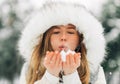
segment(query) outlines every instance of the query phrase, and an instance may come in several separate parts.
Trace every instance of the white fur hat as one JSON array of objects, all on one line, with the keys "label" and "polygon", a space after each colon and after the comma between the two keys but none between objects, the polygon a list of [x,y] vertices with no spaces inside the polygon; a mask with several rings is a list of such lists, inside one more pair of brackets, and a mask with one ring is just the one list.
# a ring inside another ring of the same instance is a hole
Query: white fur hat
[{"label": "white fur hat", "polygon": [[19,48],[19,50],[22,55],[25,59],[27,61],[29,61],[33,50],[36,45],[37,45],[40,38],[45,31],[49,28],[54,25],[58,25],[71,23],[75,25],[77,27],[78,31],[84,34],[84,42],[86,46],[87,50],[87,58],[90,64],[97,66],[101,63],[104,58],[105,50],[105,41],[103,32],[103,28],[99,21],[91,14],[82,6],[78,4],[73,3],[55,2],[48,2],[50,3],[45,3],[41,8],[37,14],[33,16],[33,17],[28,23],[26,27],[22,32],[22,34],[18,44]]}]

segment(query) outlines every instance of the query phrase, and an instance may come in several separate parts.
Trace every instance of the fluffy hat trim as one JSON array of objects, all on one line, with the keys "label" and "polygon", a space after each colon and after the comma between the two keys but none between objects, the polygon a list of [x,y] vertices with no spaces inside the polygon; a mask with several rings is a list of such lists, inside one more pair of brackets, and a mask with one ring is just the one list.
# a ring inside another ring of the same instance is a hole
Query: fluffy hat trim
[{"label": "fluffy hat trim", "polygon": [[34,48],[38,43],[40,39],[41,38],[37,38],[43,35],[42,34],[52,26],[54,25],[58,25],[71,23],[77,26],[78,31],[84,34],[84,42],[86,46],[87,50],[87,58],[90,64],[95,65],[94,67],[96,67],[103,61],[105,52],[105,41],[103,33],[103,28],[99,21],[92,15],[83,7],[81,5],[75,4],[69,3],[71,4],[63,3],[55,3],[51,2],[53,3],[48,3],[43,6],[37,14],[33,16],[33,17],[29,22],[26,27],[22,32],[21,38],[20,38],[18,46],[19,46],[19,50],[22,55],[25,59],[27,61],[29,61]]}]

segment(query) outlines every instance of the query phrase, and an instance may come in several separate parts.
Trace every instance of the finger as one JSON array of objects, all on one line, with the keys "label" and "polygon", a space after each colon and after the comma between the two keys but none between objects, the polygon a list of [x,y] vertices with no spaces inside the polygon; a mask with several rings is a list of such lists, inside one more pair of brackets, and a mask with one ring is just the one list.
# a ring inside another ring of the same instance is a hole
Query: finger
[{"label": "finger", "polygon": [[69,53],[66,57],[66,62],[65,62],[67,65],[70,64],[70,55]]},{"label": "finger", "polygon": [[44,61],[45,60],[47,60],[48,53],[49,53],[51,52],[47,51],[45,57]]},{"label": "finger", "polygon": [[61,59],[60,54],[58,52],[56,59],[56,64],[55,62],[56,66],[59,66]]},{"label": "finger", "polygon": [[50,61],[50,63],[55,64],[58,52],[59,51],[55,51]]},{"label": "finger", "polygon": [[62,60],[60,60],[58,66],[58,68],[59,66],[62,71]]},{"label": "finger", "polygon": [[54,61],[55,65],[58,65],[59,63],[59,57],[60,59],[59,54],[59,52],[57,51],[55,51],[54,56],[52,60]]},{"label": "finger", "polygon": [[74,57],[71,53],[70,56],[70,65],[74,65],[75,64],[74,59]]},{"label": "finger", "polygon": [[80,56],[81,58],[80,53],[76,53],[75,56],[75,63],[78,65],[80,65]]},{"label": "finger", "polygon": [[44,63],[46,63],[48,59],[48,54],[51,52],[47,51],[44,59]]},{"label": "finger", "polygon": [[52,58],[52,57],[54,53],[52,52],[47,52],[46,55],[45,59],[46,63],[49,63]]},{"label": "finger", "polygon": [[50,60],[52,56],[53,52],[51,52],[47,51],[46,54],[45,58],[48,60]]}]

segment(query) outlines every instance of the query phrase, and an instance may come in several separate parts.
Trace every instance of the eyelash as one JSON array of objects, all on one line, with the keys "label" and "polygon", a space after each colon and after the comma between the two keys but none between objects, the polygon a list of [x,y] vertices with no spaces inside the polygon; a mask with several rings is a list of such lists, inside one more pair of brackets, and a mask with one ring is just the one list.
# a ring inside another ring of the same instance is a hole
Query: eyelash
[{"label": "eyelash", "polygon": [[74,32],[66,32],[70,34],[74,34]]},{"label": "eyelash", "polygon": [[54,34],[59,34],[61,32],[57,31],[55,32],[52,33]]},{"label": "eyelash", "polygon": [[[59,34],[61,32],[57,31],[55,32],[52,33],[54,34]],[[66,33],[71,34],[76,34],[73,32],[69,32],[69,31]]]}]

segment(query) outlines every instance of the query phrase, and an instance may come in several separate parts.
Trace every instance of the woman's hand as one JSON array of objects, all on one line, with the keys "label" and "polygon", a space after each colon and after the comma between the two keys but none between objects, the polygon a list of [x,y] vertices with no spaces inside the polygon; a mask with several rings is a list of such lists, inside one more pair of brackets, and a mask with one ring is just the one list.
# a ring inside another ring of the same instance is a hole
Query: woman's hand
[{"label": "woman's hand", "polygon": [[63,70],[65,75],[72,74],[74,71],[75,73],[75,71],[80,65],[80,60],[81,62],[80,58],[80,56],[81,58],[80,53],[75,53],[74,55],[70,54],[67,55],[65,63],[64,61],[62,66],[63,68]]},{"label": "woman's hand", "polygon": [[47,51],[44,61],[44,65],[46,68],[48,72],[57,77],[59,76],[59,73],[62,69],[62,62],[60,54],[58,51],[52,52]]}]

